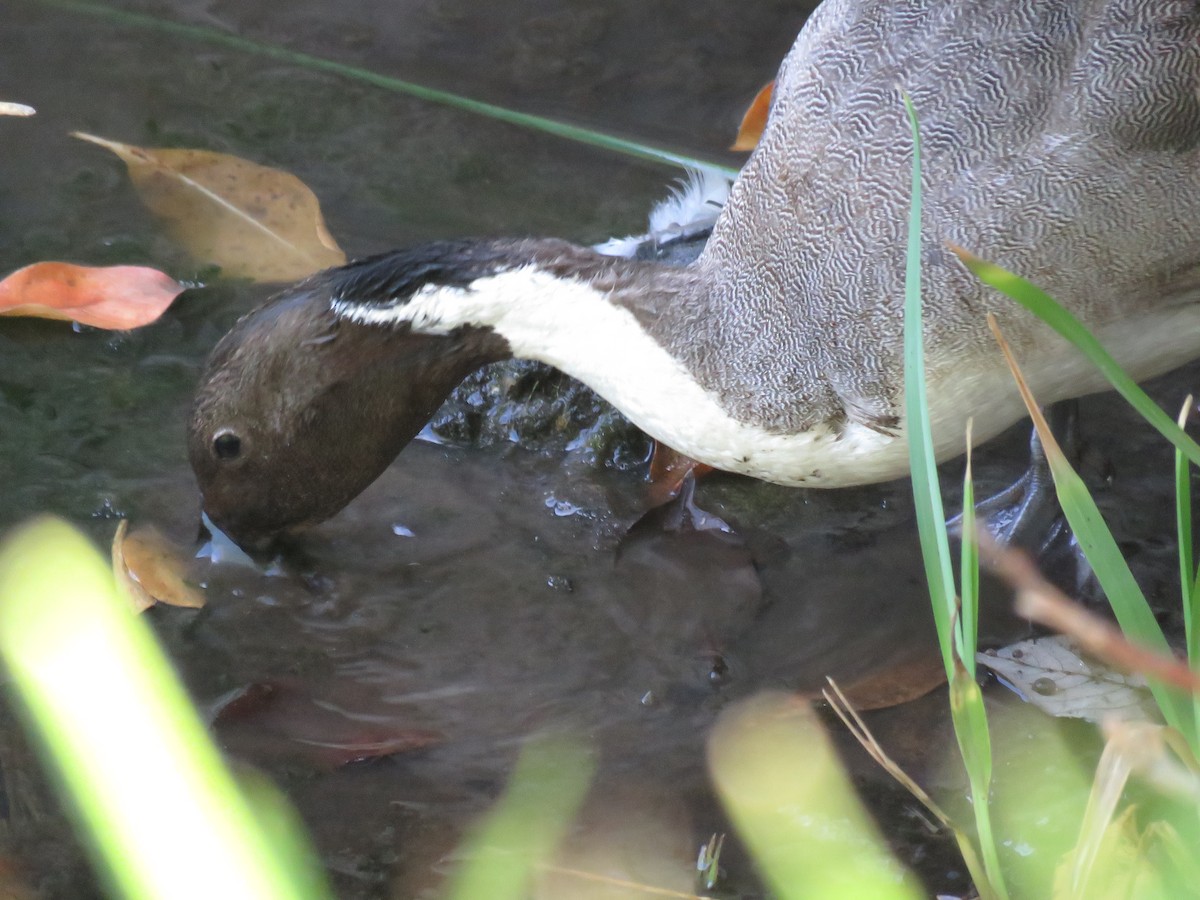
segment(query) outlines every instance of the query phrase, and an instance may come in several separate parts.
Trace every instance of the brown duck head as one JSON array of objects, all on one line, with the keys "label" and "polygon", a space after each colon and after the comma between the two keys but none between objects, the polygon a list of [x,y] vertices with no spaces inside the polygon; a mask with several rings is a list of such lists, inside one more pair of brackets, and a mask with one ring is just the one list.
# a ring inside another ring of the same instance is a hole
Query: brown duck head
[{"label": "brown duck head", "polygon": [[428,283],[468,282],[488,264],[469,253],[465,243],[393,253],[323,272],[287,290],[240,320],[213,350],[194,401],[188,433],[189,457],[203,496],[203,507],[214,523],[245,548],[262,547],[277,534],[315,524],[333,515],[376,479],[433,414],[450,393],[473,369],[508,356],[506,343],[487,329],[461,328],[443,335],[415,334],[408,325],[362,325],[332,313],[333,299],[364,296],[399,300]]}]

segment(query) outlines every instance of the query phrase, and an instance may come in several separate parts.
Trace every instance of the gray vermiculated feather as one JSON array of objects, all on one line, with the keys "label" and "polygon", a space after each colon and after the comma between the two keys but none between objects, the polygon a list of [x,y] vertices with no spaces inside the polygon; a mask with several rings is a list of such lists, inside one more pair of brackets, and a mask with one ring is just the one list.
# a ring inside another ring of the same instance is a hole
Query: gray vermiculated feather
[{"label": "gray vermiculated feather", "polygon": [[[1135,316],[1141,306],[1194,300],[1200,212],[1200,12],[1195,2],[1128,0],[1113,2],[999,2],[995,0],[827,0],[806,25],[779,74],[769,126],[745,170],[698,266],[711,292],[686,299],[670,321],[645,316],[644,323],[738,419],[789,432],[848,419],[885,426],[900,413],[901,314],[911,143],[900,91],[907,90],[920,116],[923,137],[924,273],[930,365],[969,373],[972,361],[994,351],[983,313],[997,312],[1010,337],[1027,348],[1043,340],[1028,316],[981,287],[943,247],[951,240],[1040,284],[1093,326]],[[704,328],[680,328],[689,319],[708,321]]]}]

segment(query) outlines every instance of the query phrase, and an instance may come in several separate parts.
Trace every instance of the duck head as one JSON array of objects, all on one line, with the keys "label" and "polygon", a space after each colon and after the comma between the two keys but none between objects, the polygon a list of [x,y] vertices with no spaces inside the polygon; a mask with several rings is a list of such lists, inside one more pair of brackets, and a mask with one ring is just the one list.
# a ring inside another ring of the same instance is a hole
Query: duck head
[{"label": "duck head", "polygon": [[285,291],[239,321],[212,351],[193,404],[188,433],[189,457],[203,496],[204,510],[218,527],[246,549],[263,549],[275,535],[314,524],[334,515],[375,479],[422,428],[453,389],[474,369],[509,355],[504,340],[485,328],[460,327],[444,334],[416,333],[408,323],[364,324],[336,314],[332,304],[366,295],[397,304],[426,285],[469,283],[487,264],[465,243],[401,251],[318,274]]}]

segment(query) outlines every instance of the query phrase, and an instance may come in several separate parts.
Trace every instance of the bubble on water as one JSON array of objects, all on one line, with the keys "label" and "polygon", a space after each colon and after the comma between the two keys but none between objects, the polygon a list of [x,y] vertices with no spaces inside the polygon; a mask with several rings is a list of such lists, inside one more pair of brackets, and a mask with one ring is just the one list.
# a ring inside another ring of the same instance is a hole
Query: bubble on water
[{"label": "bubble on water", "polygon": [[584,514],[582,509],[569,501],[550,496],[546,498],[545,506],[553,511],[556,516],[565,517]]},{"label": "bubble on water", "polygon": [[1058,692],[1058,686],[1052,678],[1043,676],[1038,678],[1032,682],[1031,686],[1032,690],[1040,695],[1047,696],[1052,696]]}]

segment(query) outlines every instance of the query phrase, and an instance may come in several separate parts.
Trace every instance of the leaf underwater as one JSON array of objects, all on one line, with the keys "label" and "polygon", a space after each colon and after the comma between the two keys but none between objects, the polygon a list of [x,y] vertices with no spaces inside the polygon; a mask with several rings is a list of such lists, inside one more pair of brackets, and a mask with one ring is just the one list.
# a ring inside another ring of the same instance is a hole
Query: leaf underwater
[{"label": "leaf underwater", "polygon": [[130,533],[127,519],[121,519],[112,543],[112,558],[114,573],[121,588],[128,597],[136,612],[141,612],[159,602],[177,607],[200,608],[205,605],[205,597],[201,591],[186,582],[184,574],[188,562],[181,552],[156,529],[149,526],[141,527]]},{"label": "leaf underwater", "polygon": [[182,285],[156,269],[136,266],[89,267],[60,262],[41,262],[20,269],[0,281],[0,315],[36,317],[70,321],[108,330],[126,330],[147,325],[158,319],[184,289]]},{"label": "leaf underwater", "polygon": [[25,117],[34,115],[36,111],[33,107],[20,103],[5,101],[0,101],[0,115]]},{"label": "leaf underwater", "polygon": [[199,262],[219,265],[227,275],[268,282],[298,280],[327,267],[344,264],[347,259],[327,230],[316,195],[296,176],[233,156],[204,150],[142,148],[75,131],[72,136],[107,148],[126,163],[131,179],[146,207],[165,224],[172,236]]}]

